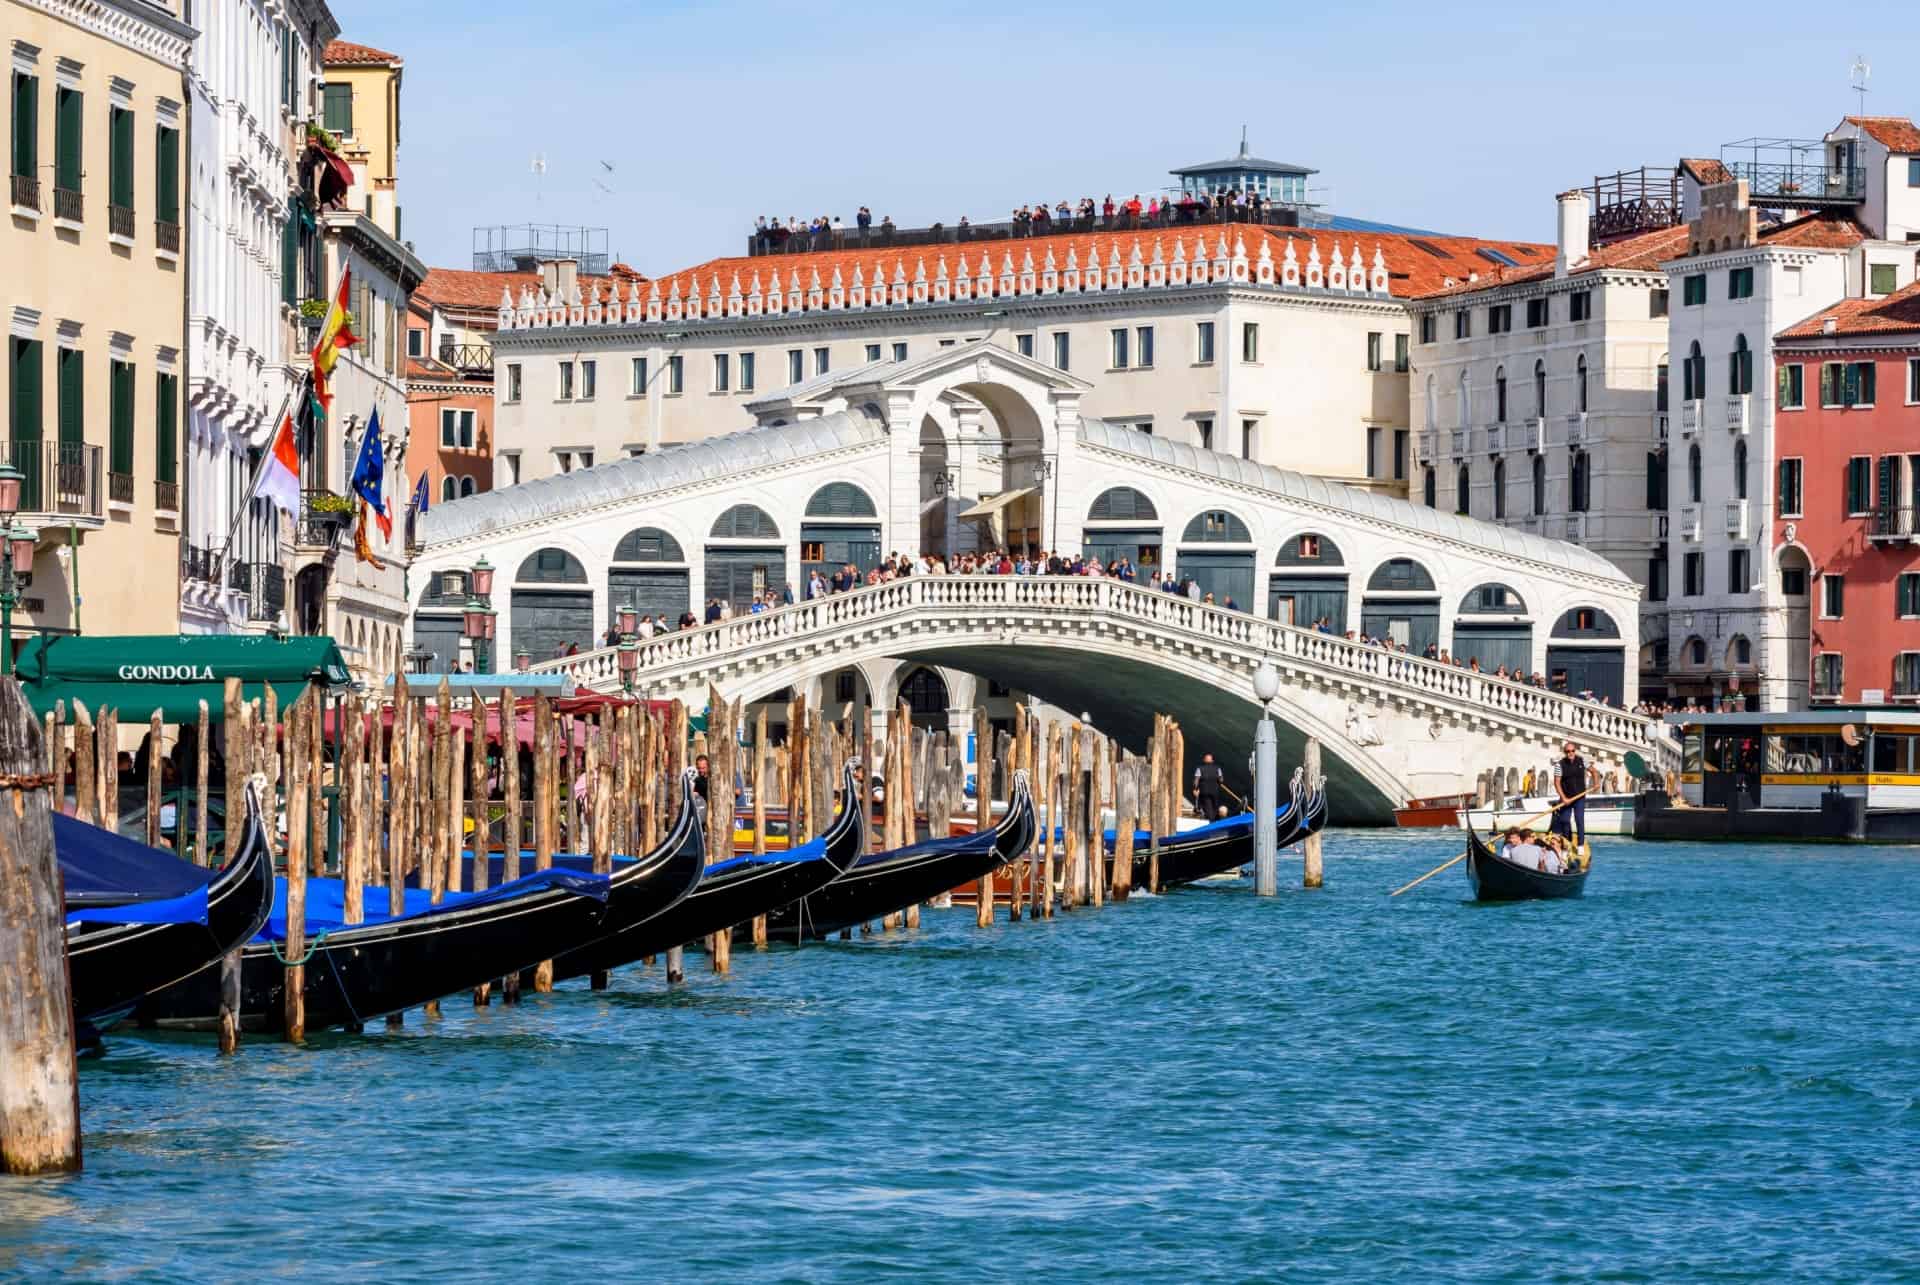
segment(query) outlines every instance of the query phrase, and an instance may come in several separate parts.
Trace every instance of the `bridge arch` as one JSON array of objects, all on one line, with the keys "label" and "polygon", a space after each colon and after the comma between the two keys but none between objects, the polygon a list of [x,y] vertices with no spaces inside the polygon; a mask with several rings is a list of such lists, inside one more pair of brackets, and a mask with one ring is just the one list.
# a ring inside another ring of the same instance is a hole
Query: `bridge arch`
[{"label": "bridge arch", "polygon": [[1322,620],[1334,634],[1345,634],[1350,627],[1349,606],[1350,577],[1343,551],[1332,538],[1317,530],[1294,534],[1280,544],[1268,582],[1268,617],[1305,628],[1316,628]]}]

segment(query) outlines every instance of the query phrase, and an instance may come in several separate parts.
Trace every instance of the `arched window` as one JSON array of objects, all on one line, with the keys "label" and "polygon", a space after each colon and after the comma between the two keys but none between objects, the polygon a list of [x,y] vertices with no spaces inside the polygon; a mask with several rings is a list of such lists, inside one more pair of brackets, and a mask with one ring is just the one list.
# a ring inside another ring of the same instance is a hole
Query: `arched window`
[{"label": "arched window", "polygon": [[1465,462],[1459,466],[1457,477],[1457,497],[1456,512],[1462,516],[1470,512],[1470,493],[1471,487],[1470,468]]},{"label": "arched window", "polygon": [[1089,511],[1088,518],[1092,521],[1115,520],[1158,520],[1157,510],[1150,498],[1134,488],[1121,486],[1110,488],[1097,497]]},{"label": "arched window", "polygon": [[1429,466],[1424,469],[1423,494],[1425,505],[1431,509],[1437,508],[1437,477],[1435,468]]},{"label": "arched window", "polygon": [[1588,368],[1586,358],[1582,355],[1577,359],[1576,370],[1576,411],[1583,413],[1588,410]]},{"label": "arched window", "polygon": [[1468,372],[1463,369],[1459,378],[1457,413],[1458,419],[1457,427],[1464,429],[1469,428],[1471,421],[1471,398]]},{"label": "arched window", "polygon": [[463,498],[475,494],[475,480],[471,477],[462,477],[460,480],[460,494]]},{"label": "arched window", "polygon": [[724,511],[713,525],[709,537],[720,540],[778,540],[780,536],[778,526],[765,511],[752,504],[738,504]]},{"label": "arched window", "polygon": [[1495,373],[1495,421],[1504,424],[1508,417],[1508,391],[1507,378],[1504,366],[1498,366]]},{"label": "arched window", "polygon": [[1495,458],[1492,483],[1493,495],[1493,515],[1496,520],[1504,519],[1506,515],[1506,461],[1502,458]]},{"label": "arched window", "polygon": [[1591,458],[1588,452],[1581,450],[1573,453],[1571,469],[1569,506],[1572,511],[1585,512],[1590,508],[1591,474]]},{"label": "arched window", "polygon": [[556,548],[544,548],[525,559],[518,569],[516,581],[520,583],[587,583],[586,572],[581,563],[567,552]]},{"label": "arched window", "polygon": [[817,490],[809,500],[804,514],[809,517],[875,517],[877,513],[874,502],[862,488],[850,482],[833,482]]},{"label": "arched window", "polygon": [[1738,334],[1733,349],[1729,355],[1729,393],[1736,395],[1750,393],[1752,389],[1752,354],[1744,334]]},{"label": "arched window", "polygon": [[1544,418],[1547,413],[1546,380],[1546,370],[1543,359],[1536,359],[1533,376],[1535,415]]},{"label": "arched window", "polygon": [[1705,365],[1700,344],[1696,341],[1690,344],[1688,356],[1683,364],[1683,400],[1697,400],[1705,397],[1704,383]]},{"label": "arched window", "polygon": [[1546,488],[1546,468],[1544,455],[1535,454],[1532,459],[1531,478],[1531,511],[1534,516],[1542,516],[1545,512]]},{"label": "arched window", "polygon": [[1332,539],[1317,533],[1305,533],[1287,540],[1281,547],[1275,559],[1275,566],[1339,567],[1344,565],[1343,553]]},{"label": "arched window", "polygon": [[1734,453],[1734,494],[1737,499],[1744,500],[1748,498],[1748,449],[1746,441],[1742,439],[1735,442]]},{"label": "arched window", "polygon": [[1689,503],[1700,503],[1702,495],[1702,458],[1700,446],[1696,443],[1689,446],[1688,467]]},{"label": "arched window", "polygon": [[1435,592],[1435,583],[1430,573],[1420,562],[1409,558],[1393,558],[1382,564],[1371,574],[1367,586],[1368,592]]},{"label": "arched window", "polygon": [[1491,582],[1476,586],[1462,599],[1458,614],[1525,615],[1527,610],[1522,597],[1511,587],[1501,583]]},{"label": "arched window", "polygon": [[1689,639],[1685,645],[1686,659],[1687,663],[1696,667],[1704,666],[1706,662],[1706,644],[1704,639],[1696,636]]},{"label": "arched window", "polygon": [[612,561],[620,563],[663,562],[679,563],[686,560],[681,547],[673,536],[662,529],[648,527],[633,530],[626,534],[616,546]]},{"label": "arched window", "polygon": [[442,501],[451,501],[457,497],[456,481],[450,474],[443,478],[442,487]]},{"label": "arched window", "polygon": [[1570,609],[1561,615],[1551,633],[1554,639],[1619,639],[1621,635],[1618,626],[1610,614],[1599,608],[1589,606]]},{"label": "arched window", "polygon": [[1246,524],[1233,513],[1223,510],[1208,510],[1198,514],[1187,524],[1182,539],[1185,544],[1210,543],[1250,544],[1254,541]]}]

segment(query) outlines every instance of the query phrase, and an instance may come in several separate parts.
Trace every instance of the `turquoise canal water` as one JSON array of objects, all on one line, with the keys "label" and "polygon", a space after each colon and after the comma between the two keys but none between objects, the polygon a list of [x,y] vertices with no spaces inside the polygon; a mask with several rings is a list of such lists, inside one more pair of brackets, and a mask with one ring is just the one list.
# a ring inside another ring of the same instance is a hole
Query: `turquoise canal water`
[{"label": "turquoise canal water", "polygon": [[317,1036],[301,1051],[256,1038],[224,1062],[203,1039],[122,1033],[81,1073],[87,1169],[78,1179],[0,1183],[0,1277],[359,1280],[500,1277],[534,1280],[1459,1280],[1858,1281],[1920,1276],[1920,852],[1866,849],[1604,844],[1583,902],[1473,906],[1458,868],[1391,902],[1386,891],[1457,851],[1450,837],[1351,832],[1327,837],[1327,890],[1256,901],[1247,883],[1211,885],[1047,922],[974,928],[971,911],[928,912],[921,932],[735,957],[733,974],[668,988],[660,970],[628,969],[601,995],[579,988],[477,1013],[463,1001],[395,1036]]}]

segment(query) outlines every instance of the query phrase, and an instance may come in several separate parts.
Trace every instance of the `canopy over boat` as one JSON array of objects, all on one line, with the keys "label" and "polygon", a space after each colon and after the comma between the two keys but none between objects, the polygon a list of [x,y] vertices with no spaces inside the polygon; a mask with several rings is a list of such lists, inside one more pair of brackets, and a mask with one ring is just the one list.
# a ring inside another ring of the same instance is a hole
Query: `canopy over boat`
[{"label": "canopy over boat", "polygon": [[15,669],[35,714],[43,715],[63,699],[70,709],[77,700],[93,710],[108,706],[144,717],[157,708],[165,723],[195,723],[200,701],[206,701],[212,721],[224,719],[224,680],[239,677],[245,699],[260,698],[271,685],[282,708],[298,698],[310,683],[344,688],[352,677],[338,645],[329,637],[136,635],[36,636],[25,644]]},{"label": "canopy over boat", "polygon": [[70,910],[175,900],[200,891],[204,907],[204,892],[213,872],[166,852],[57,813],[52,818],[55,846],[64,881],[66,906]]}]

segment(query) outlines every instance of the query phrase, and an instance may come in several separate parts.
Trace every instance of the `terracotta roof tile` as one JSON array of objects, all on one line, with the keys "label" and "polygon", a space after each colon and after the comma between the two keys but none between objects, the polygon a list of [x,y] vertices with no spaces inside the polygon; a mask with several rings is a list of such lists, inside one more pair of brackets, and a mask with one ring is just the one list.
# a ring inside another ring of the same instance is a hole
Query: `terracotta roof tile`
[{"label": "terracotta roof tile", "polygon": [[1818,212],[1784,223],[1762,229],[1759,238],[1762,244],[1808,248],[1847,249],[1858,245],[1866,239],[1866,232],[1852,216],[1842,213]]},{"label": "terracotta roof tile", "polygon": [[851,291],[856,267],[869,287],[878,276],[891,285],[897,270],[910,285],[924,265],[927,283],[935,281],[943,261],[951,280],[964,266],[969,277],[977,276],[983,256],[997,279],[1009,255],[1017,275],[1031,253],[1034,273],[1044,273],[1049,250],[1056,270],[1065,273],[1070,250],[1083,272],[1096,253],[1104,271],[1116,252],[1124,270],[1137,243],[1144,264],[1151,265],[1157,246],[1165,264],[1171,264],[1177,245],[1191,264],[1198,252],[1211,261],[1224,234],[1230,257],[1237,238],[1244,241],[1249,267],[1257,267],[1262,242],[1268,246],[1277,280],[1291,243],[1304,280],[1310,254],[1315,248],[1328,269],[1337,248],[1343,264],[1350,264],[1356,248],[1369,274],[1377,248],[1387,266],[1391,296],[1402,298],[1422,296],[1474,270],[1486,274],[1502,265],[1478,252],[1484,248],[1522,265],[1551,262],[1553,247],[1532,243],[1471,238],[1233,225],[1208,225],[1132,231],[1079,232],[1012,240],[717,258],[654,279],[664,301],[677,284],[683,297],[696,286],[703,301],[709,297],[716,279],[724,299],[737,275],[742,293],[750,293],[757,273],[763,290],[771,290],[775,277],[789,289],[796,273],[801,291],[810,289],[816,269],[823,289],[831,290],[834,270],[841,272],[842,286]]},{"label": "terracotta roof tile", "polygon": [[1894,153],[1920,153],[1920,130],[1909,118],[1885,116],[1847,116],[1844,122],[1856,126]]},{"label": "terracotta roof tile", "polygon": [[1920,282],[1916,282],[1890,295],[1844,300],[1780,332],[1776,338],[1784,341],[1826,338],[1825,324],[1829,318],[1836,324],[1832,335],[1841,337],[1920,333]]},{"label": "terracotta roof tile", "polygon": [[357,43],[336,39],[326,46],[322,54],[323,65],[336,66],[401,64],[403,60],[397,55]]},{"label": "terracotta roof tile", "polygon": [[1681,168],[1691,173],[1698,183],[1709,185],[1730,181],[1734,178],[1733,173],[1718,159],[1685,158],[1680,162]]},{"label": "terracotta roof tile", "polygon": [[[1660,265],[1686,250],[1688,228],[1682,226],[1651,231],[1605,244],[1593,250],[1586,262],[1570,271],[1569,277],[1600,270],[1660,271]],[[1496,268],[1492,271],[1481,270],[1477,281],[1459,281],[1416,297],[1435,298],[1461,295],[1550,278],[1553,266],[1550,258],[1547,263],[1521,268]],[[1541,247],[1551,257],[1555,247]]]},{"label": "terracotta roof tile", "polygon": [[[539,287],[540,275],[536,272],[493,272],[432,267],[419,287],[413,293],[412,298],[446,307],[492,311],[499,307],[503,290],[510,290],[517,302],[522,286]],[[581,275],[579,279],[582,290],[590,293],[594,284],[618,283],[623,292],[634,282],[645,284],[647,278],[625,264],[615,264],[606,277]]]}]

